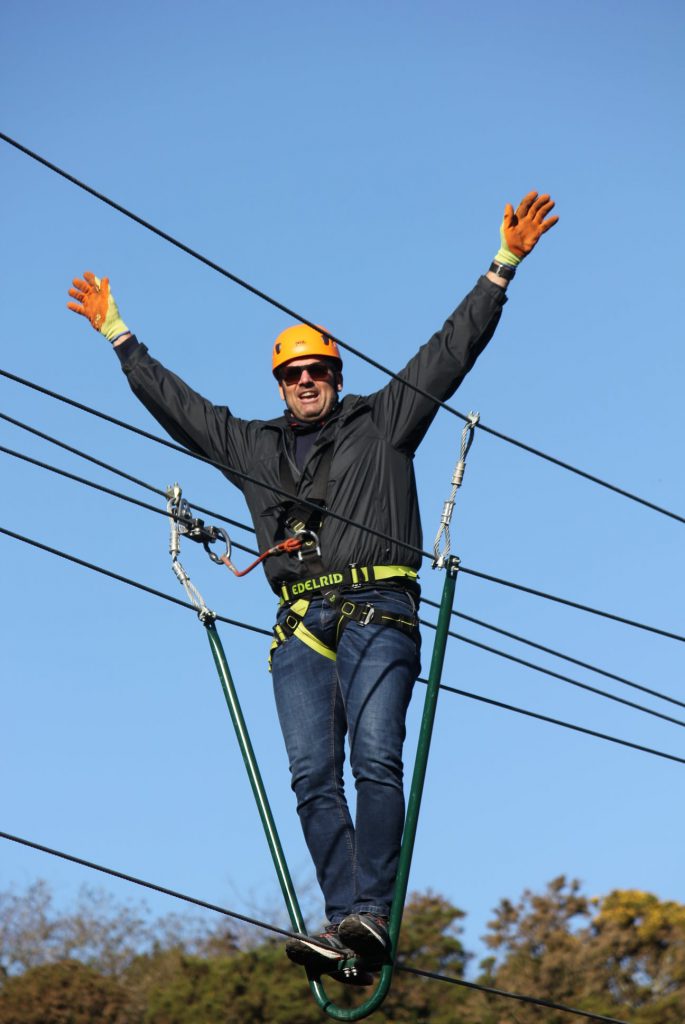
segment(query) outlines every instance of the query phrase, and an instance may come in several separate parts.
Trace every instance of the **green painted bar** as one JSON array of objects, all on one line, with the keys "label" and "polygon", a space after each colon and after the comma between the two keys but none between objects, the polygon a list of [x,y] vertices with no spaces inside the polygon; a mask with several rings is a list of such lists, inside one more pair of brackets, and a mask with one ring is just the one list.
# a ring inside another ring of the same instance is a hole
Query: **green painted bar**
[{"label": "green painted bar", "polygon": [[[227,703],[254,796],[282,891],[293,930],[306,934],[306,929],[280,840],[247,729],[235,687],[222,644],[213,620],[203,621],[207,634],[224,695]],[[322,1008],[329,1002],[320,981],[310,980],[310,987],[317,1002]]]},{"label": "green painted bar", "polygon": [[[378,984],[371,996],[358,1007],[346,1009],[337,1006],[327,995],[321,981],[310,979],[309,984],[317,1004],[333,1019],[343,1021],[361,1020],[379,1008],[389,991],[393,974],[393,963],[396,956],[414,846],[446,647],[459,563],[458,558],[451,557],[447,565],[412,780],[409,796],[389,926],[391,946],[391,962],[382,968]],[[255,757],[222,645],[213,621],[205,621],[205,626],[223,690],[229,709],[291,922],[294,930],[306,934],[305,926]],[[353,966],[357,961],[350,960],[338,966]]]}]

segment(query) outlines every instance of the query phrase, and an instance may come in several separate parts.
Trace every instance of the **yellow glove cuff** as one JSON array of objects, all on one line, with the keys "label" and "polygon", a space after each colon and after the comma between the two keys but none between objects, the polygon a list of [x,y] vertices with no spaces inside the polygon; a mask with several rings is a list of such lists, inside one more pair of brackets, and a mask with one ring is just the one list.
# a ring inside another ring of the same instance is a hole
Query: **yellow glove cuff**
[{"label": "yellow glove cuff", "polygon": [[515,267],[522,261],[512,252],[507,245],[504,230],[504,220],[500,227],[500,248],[494,258],[495,262]]},{"label": "yellow glove cuff", "polygon": [[[108,299],[107,310],[104,321],[96,327],[112,344],[120,335],[127,333],[129,329],[120,316],[117,305],[112,295],[108,289]],[[96,286],[100,287],[101,283],[100,279],[95,277]]]}]

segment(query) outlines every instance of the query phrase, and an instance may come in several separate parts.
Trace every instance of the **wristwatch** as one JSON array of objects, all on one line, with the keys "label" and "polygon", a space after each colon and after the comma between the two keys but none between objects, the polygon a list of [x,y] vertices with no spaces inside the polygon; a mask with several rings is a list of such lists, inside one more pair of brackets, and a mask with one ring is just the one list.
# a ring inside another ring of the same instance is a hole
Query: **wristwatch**
[{"label": "wristwatch", "polygon": [[516,268],[510,265],[500,263],[493,261],[490,266],[489,271],[510,282],[514,277],[516,272]]}]

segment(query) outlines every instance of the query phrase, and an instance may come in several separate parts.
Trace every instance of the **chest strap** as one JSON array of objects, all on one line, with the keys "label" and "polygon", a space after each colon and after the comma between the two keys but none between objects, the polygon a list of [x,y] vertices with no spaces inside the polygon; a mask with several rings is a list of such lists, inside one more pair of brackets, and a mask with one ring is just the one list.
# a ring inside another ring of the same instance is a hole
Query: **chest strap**
[{"label": "chest strap", "polygon": [[416,579],[419,573],[410,567],[386,565],[380,566],[360,566],[350,565],[338,571],[334,571],[292,582],[285,582],[280,585],[281,603],[288,604],[306,595],[310,596],[334,588],[366,585],[395,578]]}]

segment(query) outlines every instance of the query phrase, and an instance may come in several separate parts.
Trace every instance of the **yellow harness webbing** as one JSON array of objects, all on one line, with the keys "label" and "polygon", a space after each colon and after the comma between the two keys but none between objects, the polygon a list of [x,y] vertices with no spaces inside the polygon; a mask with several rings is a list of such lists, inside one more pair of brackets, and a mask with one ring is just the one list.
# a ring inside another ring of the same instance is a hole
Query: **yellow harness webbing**
[{"label": "yellow harness webbing", "polygon": [[[291,636],[295,636],[308,647],[329,660],[335,661],[337,656],[336,649],[324,643],[304,625],[303,620],[311,602],[310,596],[291,601],[296,593],[310,594],[343,586],[360,586],[396,578],[417,579],[417,571],[405,566],[349,566],[342,572],[333,572],[290,584],[281,584],[281,605],[292,601],[282,625],[277,623],[274,627],[274,639],[269,650],[269,668],[273,651]],[[405,620],[398,616],[384,614],[379,617],[381,623],[408,631],[417,629],[418,622]],[[350,617],[350,613],[358,607],[353,602],[343,602],[336,635],[336,642]]]}]

